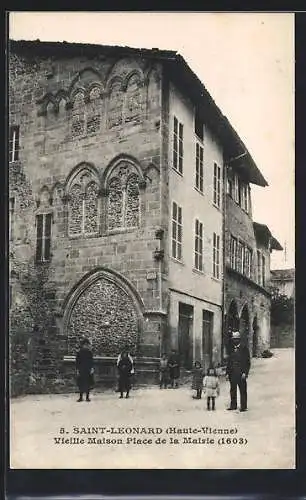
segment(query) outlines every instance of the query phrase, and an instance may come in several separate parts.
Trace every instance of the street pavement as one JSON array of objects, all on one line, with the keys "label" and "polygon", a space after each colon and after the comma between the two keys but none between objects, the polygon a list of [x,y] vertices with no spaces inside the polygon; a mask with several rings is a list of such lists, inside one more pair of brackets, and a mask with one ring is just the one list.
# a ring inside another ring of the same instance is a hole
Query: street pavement
[{"label": "street pavement", "polygon": [[84,469],[125,468],[150,469],[190,468],[197,469],[295,469],[295,405],[294,350],[290,349],[273,350],[274,356],[268,359],[253,359],[248,381],[248,412],[226,411],[229,401],[229,383],[222,379],[220,396],[216,403],[216,411],[207,412],[205,398],[198,400],[191,399],[193,393],[188,385],[174,389],[161,390],[155,386],[133,390],[129,399],[119,399],[118,393],[109,391],[92,393],[91,402],[76,403],[77,394],[28,396],[12,399],[10,406],[10,462],[12,468],[62,469]]}]

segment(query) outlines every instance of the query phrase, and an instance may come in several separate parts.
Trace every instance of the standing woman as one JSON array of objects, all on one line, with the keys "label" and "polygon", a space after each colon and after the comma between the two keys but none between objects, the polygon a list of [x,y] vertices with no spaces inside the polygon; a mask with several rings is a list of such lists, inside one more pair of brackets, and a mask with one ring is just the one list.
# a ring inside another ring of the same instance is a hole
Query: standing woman
[{"label": "standing woman", "polygon": [[177,388],[178,386],[178,382],[180,375],[180,364],[179,355],[177,354],[175,349],[172,349],[172,352],[168,360],[169,375],[170,379],[171,387],[173,388]]},{"label": "standing woman", "polygon": [[131,387],[131,377],[134,372],[133,360],[127,351],[123,351],[118,357],[117,366],[119,374],[119,386],[120,398],[123,398],[123,392],[126,392],[126,398],[129,398],[129,394]]},{"label": "standing woman", "polygon": [[93,364],[93,355],[90,349],[90,343],[88,339],[83,339],[80,344],[80,349],[76,356],[76,360],[77,382],[78,386],[80,395],[77,401],[79,402],[83,401],[83,394],[86,393],[86,401],[89,402],[90,400],[89,396],[91,387],[93,386],[93,371],[94,373]]}]

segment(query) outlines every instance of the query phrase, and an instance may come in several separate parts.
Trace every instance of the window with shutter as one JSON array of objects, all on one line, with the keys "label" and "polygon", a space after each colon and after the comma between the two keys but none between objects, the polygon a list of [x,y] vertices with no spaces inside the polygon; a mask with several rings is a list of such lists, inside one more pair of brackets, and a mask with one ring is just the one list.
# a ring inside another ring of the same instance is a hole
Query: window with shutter
[{"label": "window with shutter", "polygon": [[182,260],[182,207],[178,206],[175,201],[173,202],[172,211],[172,257],[178,260]]},{"label": "window with shutter", "polygon": [[36,217],[37,236],[36,245],[36,262],[46,262],[50,261],[51,255],[51,234],[52,216],[51,212],[46,214],[38,214]]},{"label": "window with shutter", "polygon": [[215,233],[213,233],[213,277],[217,279],[221,278],[220,277],[220,236]]},{"label": "window with shutter", "polygon": [[9,162],[14,162],[19,160],[19,126],[14,125],[16,126],[11,126],[9,130]]},{"label": "window with shutter", "polygon": [[173,124],[173,167],[178,173],[183,174],[183,156],[184,152],[183,145],[183,124],[179,122],[177,118],[174,115]]},{"label": "window with shutter", "polygon": [[220,208],[221,198],[221,169],[215,162],[214,164],[213,187],[213,203],[216,207]]},{"label": "window with shutter", "polygon": [[203,152],[204,150],[202,146],[198,143],[196,143],[196,179],[195,186],[199,191],[203,193]]},{"label": "window with shutter", "polygon": [[203,223],[196,219],[195,224],[195,269],[200,270],[198,271],[203,271]]}]

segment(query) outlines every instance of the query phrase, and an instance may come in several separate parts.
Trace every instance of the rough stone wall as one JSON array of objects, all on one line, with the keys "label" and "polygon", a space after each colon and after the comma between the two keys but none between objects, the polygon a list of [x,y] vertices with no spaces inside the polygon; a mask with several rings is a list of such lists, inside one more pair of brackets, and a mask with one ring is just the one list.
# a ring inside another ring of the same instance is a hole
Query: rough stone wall
[{"label": "rough stone wall", "polygon": [[[72,288],[87,273],[100,267],[112,269],[125,277],[139,294],[144,304],[144,310],[153,311],[159,308],[159,292],[156,279],[147,280],[148,271],[159,273],[159,263],[153,256],[160,243],[156,238],[156,230],[160,224],[160,150],[161,136],[160,91],[161,70],[158,64],[154,66],[147,60],[96,58],[88,59],[83,56],[64,59],[60,56],[48,57],[11,53],[9,70],[10,125],[20,125],[20,161],[10,164],[10,197],[15,196],[15,211],[14,216],[15,236],[11,246],[11,267],[19,266],[17,281],[24,283],[25,294],[32,319],[30,334],[40,338],[44,332],[52,360],[48,366],[53,378],[58,378],[56,362],[67,352],[67,345],[61,331],[61,319],[56,319],[57,329],[53,324],[56,318],[60,318],[64,301]],[[109,210],[116,214],[116,202],[112,210],[109,199],[112,170],[120,161],[132,169],[137,178],[130,178],[124,188],[126,228],[111,227],[107,214]],[[40,213],[52,213],[51,262],[35,263],[36,232],[35,216]],[[141,334],[142,355],[159,355],[160,330],[164,328],[162,319],[149,315]],[[15,317],[15,285],[12,280],[13,294],[11,316]],[[57,349],[53,350],[51,330],[55,333]]]},{"label": "rough stone wall", "polygon": [[270,296],[263,291],[261,292],[259,287],[253,286],[238,276],[233,276],[228,270],[226,275],[225,294],[226,298],[225,303],[225,309],[227,313],[233,300],[234,300],[237,306],[239,318],[241,318],[241,314],[245,306],[247,307],[249,315],[249,328],[248,343],[251,353],[253,350],[253,322],[255,317],[257,318],[258,330],[257,334],[258,338],[256,355],[258,355],[264,350],[269,348],[270,344],[270,309],[271,303]]},{"label": "rough stone wall", "polygon": [[281,325],[275,325],[271,324],[271,349],[276,348],[294,348],[295,344],[295,329],[294,325],[283,324]]}]

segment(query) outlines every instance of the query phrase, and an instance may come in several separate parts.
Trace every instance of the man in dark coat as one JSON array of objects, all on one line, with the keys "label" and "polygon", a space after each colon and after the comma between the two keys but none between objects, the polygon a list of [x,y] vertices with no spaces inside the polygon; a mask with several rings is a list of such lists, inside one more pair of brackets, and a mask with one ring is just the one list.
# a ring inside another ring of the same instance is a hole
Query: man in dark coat
[{"label": "man in dark coat", "polygon": [[171,386],[172,388],[176,387],[177,389],[178,385],[178,381],[180,374],[180,362],[178,354],[177,354],[175,349],[173,349],[171,354],[169,357],[168,361],[169,375]]},{"label": "man in dark coat", "polygon": [[237,386],[239,387],[240,395],[240,411],[242,412],[247,410],[247,382],[246,380],[248,376],[250,368],[250,356],[248,347],[241,344],[240,332],[236,331],[232,333],[232,343],[229,354],[226,372],[227,378],[230,382],[230,394],[231,402],[228,410],[237,410]]},{"label": "man in dark coat", "polygon": [[86,401],[89,402],[90,401],[89,394],[91,389],[93,385],[93,355],[90,349],[90,344],[89,340],[85,339],[81,341],[80,349],[76,356],[77,383],[79,388],[80,396],[77,401],[79,402],[83,401],[83,394],[86,393]]},{"label": "man in dark coat", "polygon": [[120,398],[123,398],[123,392],[126,392],[126,398],[129,398],[129,394],[131,387],[131,377],[134,370],[134,366],[133,361],[127,350],[126,352],[124,350],[118,358],[117,362],[117,366],[119,374],[119,386]]}]

